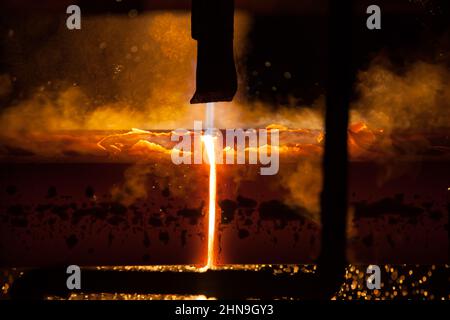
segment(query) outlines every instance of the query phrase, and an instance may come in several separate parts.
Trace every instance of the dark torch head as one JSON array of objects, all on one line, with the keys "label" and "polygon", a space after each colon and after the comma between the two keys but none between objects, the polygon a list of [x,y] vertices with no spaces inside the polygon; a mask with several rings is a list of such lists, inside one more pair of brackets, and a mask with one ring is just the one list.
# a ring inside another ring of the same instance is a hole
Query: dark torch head
[{"label": "dark torch head", "polygon": [[233,50],[234,10],[234,0],[192,0],[192,18],[191,22],[192,34],[193,39],[197,40],[197,59],[196,82],[196,91],[190,102],[192,104],[225,101],[232,101],[237,89],[237,77],[234,59]]}]

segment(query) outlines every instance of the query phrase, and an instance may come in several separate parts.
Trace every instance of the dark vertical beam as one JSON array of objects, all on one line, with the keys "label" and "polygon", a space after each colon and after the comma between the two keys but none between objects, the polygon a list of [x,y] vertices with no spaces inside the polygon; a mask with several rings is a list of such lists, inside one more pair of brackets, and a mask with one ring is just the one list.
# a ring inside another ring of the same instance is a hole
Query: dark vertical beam
[{"label": "dark vertical beam", "polygon": [[233,46],[234,28],[234,0],[192,0],[192,17],[191,22],[192,36],[197,41],[196,91],[190,102],[194,104],[223,101],[232,101],[237,89],[237,76],[234,58]]},{"label": "dark vertical beam", "polygon": [[347,149],[347,132],[351,91],[353,82],[352,77],[351,64],[352,0],[330,0],[329,15],[329,57],[328,61],[329,75],[327,86],[326,113],[325,122],[325,150],[323,162],[324,176],[321,203],[321,214],[322,230],[321,253],[319,259],[319,274],[326,285],[332,287],[338,283],[343,275],[346,262],[346,228],[347,206],[347,164],[348,160]]}]

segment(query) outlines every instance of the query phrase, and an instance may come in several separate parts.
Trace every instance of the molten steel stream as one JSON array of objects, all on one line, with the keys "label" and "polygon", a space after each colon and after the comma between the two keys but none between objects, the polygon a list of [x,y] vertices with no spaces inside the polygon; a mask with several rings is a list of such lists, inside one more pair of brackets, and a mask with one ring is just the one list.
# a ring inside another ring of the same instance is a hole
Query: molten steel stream
[{"label": "molten steel stream", "polygon": [[206,108],[206,113],[205,134],[202,138],[206,151],[210,167],[209,180],[209,195],[208,218],[208,249],[207,254],[208,254],[206,267],[201,268],[205,271],[215,266],[215,240],[216,218],[216,170],[215,147],[215,139],[213,130],[214,128],[214,103],[207,103]]}]

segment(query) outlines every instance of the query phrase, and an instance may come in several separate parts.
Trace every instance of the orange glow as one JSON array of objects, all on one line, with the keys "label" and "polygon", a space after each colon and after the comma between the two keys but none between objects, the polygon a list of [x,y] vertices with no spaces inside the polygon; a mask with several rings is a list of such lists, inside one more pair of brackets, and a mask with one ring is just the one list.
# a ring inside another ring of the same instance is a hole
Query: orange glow
[{"label": "orange glow", "polygon": [[208,255],[206,267],[201,268],[206,271],[207,270],[214,267],[215,263],[215,240],[216,218],[216,171],[215,148],[215,142],[214,144],[215,137],[208,134],[201,137],[205,146],[206,152],[208,159],[210,167],[209,180],[209,195],[208,218]]}]

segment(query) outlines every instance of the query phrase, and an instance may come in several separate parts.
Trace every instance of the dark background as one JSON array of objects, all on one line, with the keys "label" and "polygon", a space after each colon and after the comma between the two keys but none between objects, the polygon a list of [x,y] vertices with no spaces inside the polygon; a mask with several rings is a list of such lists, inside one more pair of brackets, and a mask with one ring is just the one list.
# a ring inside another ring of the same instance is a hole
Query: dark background
[{"label": "dark background", "polygon": [[[247,11],[253,15],[253,25],[249,38],[249,49],[243,65],[247,68],[246,90],[250,98],[287,106],[290,97],[294,97],[294,105],[308,105],[324,91],[327,74],[327,46],[328,10],[327,1],[300,1],[294,0],[246,1],[236,0],[236,7]],[[370,1],[354,1],[353,20],[353,32],[352,36],[353,46],[352,67],[354,72],[365,68],[375,56],[382,52],[387,55],[399,70],[410,61],[419,59],[433,61],[439,59],[448,63],[449,41],[449,4],[448,0],[420,1],[396,0],[384,0]],[[189,10],[191,1],[179,0],[164,1],[160,0],[131,0],[65,1],[49,0],[36,2],[9,0],[5,0],[0,3],[0,45],[5,42],[9,29],[19,29],[29,25],[25,21],[51,15],[66,17],[65,10],[68,5],[77,3],[81,6],[83,15],[110,14],[125,14],[134,9],[141,13],[145,11],[162,9]],[[5,100],[0,102],[1,108],[9,105],[14,98],[25,95],[33,88],[50,79],[44,74],[42,78],[21,79],[21,83],[15,85],[13,94]],[[31,51],[36,49],[56,30],[55,26],[62,21],[57,18],[37,35],[34,29],[29,32],[35,36],[27,38],[26,48]],[[366,25],[366,7],[372,4],[380,5],[382,12],[382,30],[367,30]],[[2,49],[0,55],[0,73],[8,73],[10,67]],[[68,81],[77,81],[69,74],[61,76]]]}]

